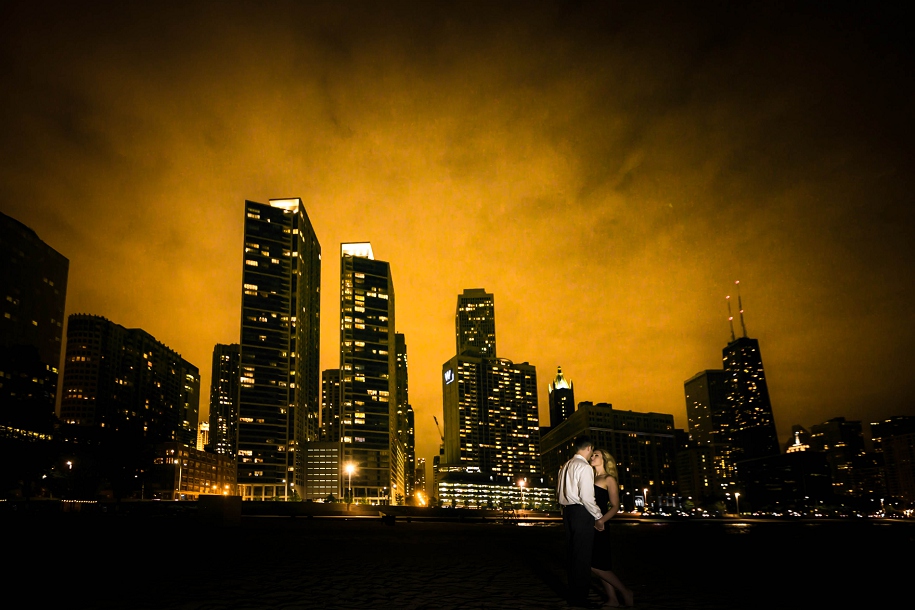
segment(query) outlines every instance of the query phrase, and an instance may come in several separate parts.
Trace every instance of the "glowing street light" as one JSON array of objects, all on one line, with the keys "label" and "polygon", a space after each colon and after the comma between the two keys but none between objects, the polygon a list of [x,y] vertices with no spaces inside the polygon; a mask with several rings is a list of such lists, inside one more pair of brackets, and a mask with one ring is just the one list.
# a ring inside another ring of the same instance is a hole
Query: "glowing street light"
[{"label": "glowing street light", "polygon": [[352,502],[352,487],[351,485],[352,475],[355,469],[355,465],[351,462],[350,462],[345,465],[345,471],[348,476],[348,485],[347,506],[347,510],[349,510],[349,506]]},{"label": "glowing street light", "polygon": [[644,511],[647,512],[648,508],[648,488],[644,488],[643,490],[644,506]]},{"label": "glowing street light", "polygon": [[735,492],[736,505],[737,509],[737,514],[739,518],[740,513],[739,506],[739,498],[740,494],[739,492]]},{"label": "glowing street light", "polygon": [[524,510],[525,506],[524,497],[524,493],[525,481],[522,479],[519,483],[520,488],[521,492],[521,510]]}]

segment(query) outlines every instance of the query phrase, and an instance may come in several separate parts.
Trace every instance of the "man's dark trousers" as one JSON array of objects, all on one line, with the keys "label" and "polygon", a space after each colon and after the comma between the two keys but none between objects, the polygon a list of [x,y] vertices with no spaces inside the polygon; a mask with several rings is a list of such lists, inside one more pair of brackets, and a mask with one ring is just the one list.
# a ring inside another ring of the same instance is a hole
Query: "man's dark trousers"
[{"label": "man's dark trousers", "polygon": [[595,528],[594,530],[595,519],[584,506],[578,504],[563,506],[563,520],[566,532],[568,547],[568,571],[569,591],[568,598],[570,603],[583,602],[587,600],[590,583],[590,568]]}]

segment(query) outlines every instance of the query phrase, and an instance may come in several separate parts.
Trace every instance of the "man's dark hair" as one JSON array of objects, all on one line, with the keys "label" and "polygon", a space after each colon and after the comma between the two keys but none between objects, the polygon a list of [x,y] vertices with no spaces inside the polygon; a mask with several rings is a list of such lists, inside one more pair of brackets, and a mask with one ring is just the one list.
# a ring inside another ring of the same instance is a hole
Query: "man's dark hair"
[{"label": "man's dark hair", "polygon": [[574,444],[575,450],[576,452],[580,451],[589,447],[593,447],[593,443],[589,436],[583,435],[575,439]]}]

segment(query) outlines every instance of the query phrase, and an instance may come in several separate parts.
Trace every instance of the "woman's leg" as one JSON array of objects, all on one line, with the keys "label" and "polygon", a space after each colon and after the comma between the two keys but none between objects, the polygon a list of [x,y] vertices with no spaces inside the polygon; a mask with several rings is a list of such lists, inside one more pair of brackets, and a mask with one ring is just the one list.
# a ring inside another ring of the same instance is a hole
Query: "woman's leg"
[{"label": "woman's leg", "polygon": [[607,590],[610,605],[619,605],[619,600],[617,596],[617,591],[622,597],[623,606],[633,606],[633,592],[625,586],[617,576],[611,570],[599,570],[592,567],[592,571],[600,577],[606,592]]}]

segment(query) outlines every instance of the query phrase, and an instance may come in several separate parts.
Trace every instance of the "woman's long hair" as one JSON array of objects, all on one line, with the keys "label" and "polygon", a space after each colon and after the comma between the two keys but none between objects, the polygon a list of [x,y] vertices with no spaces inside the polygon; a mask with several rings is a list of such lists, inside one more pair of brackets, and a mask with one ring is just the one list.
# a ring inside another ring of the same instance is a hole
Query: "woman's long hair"
[{"label": "woman's long hair", "polygon": [[619,481],[618,470],[616,462],[612,455],[607,451],[603,449],[598,449],[597,451],[601,456],[605,473],[609,476],[613,477],[617,482]]}]

